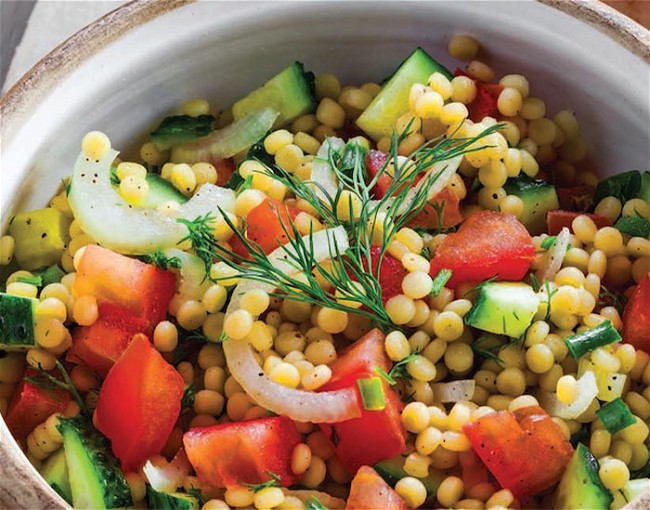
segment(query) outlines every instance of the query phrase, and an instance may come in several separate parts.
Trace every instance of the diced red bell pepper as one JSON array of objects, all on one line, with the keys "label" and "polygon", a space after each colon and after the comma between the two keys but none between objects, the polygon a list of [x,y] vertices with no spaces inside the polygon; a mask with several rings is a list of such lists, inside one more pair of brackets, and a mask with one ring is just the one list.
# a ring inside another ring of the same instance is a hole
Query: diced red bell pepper
[{"label": "diced red bell pepper", "polygon": [[351,483],[350,490],[346,505],[346,510],[361,510],[372,509],[395,510],[406,510],[409,508],[406,503],[399,495],[373,468],[366,466],[362,466],[357,472]]},{"label": "diced red bell pepper", "polygon": [[[497,104],[499,95],[503,89],[503,85],[484,83],[478,80],[474,80],[477,88],[477,94],[475,99],[468,105],[469,117],[473,122],[480,122],[483,118],[488,116],[494,118],[498,118],[499,114]],[[455,76],[469,76],[467,73],[460,69],[456,69]]]},{"label": "diced red bell pepper", "polygon": [[184,381],[174,367],[165,361],[161,355],[144,335],[136,335],[126,350],[110,370],[99,392],[96,409],[96,424],[98,429],[110,439],[113,452],[121,462],[122,468],[125,472],[136,470],[149,458],[160,453],[165,445],[179,415],[184,388]]},{"label": "diced red bell pepper", "polygon": [[258,484],[270,480],[269,472],[279,476],[282,486],[289,486],[296,482],[298,478],[291,469],[291,458],[293,449],[303,440],[293,421],[283,416],[279,416],[239,422],[235,422],[191,429],[184,434],[183,442],[188,458],[201,482],[214,487],[225,488],[240,486],[244,484]]},{"label": "diced red bell pepper", "polygon": [[431,262],[430,274],[434,278],[441,269],[450,269],[454,273],[446,286],[453,288],[464,282],[479,282],[498,275],[498,280],[513,281],[521,280],[528,270],[534,257],[534,247],[531,236],[523,225],[513,215],[484,210],[475,214],[462,224],[457,232],[447,235],[438,248]]},{"label": "diced red bell pepper", "polygon": [[459,452],[458,457],[459,463],[461,467],[463,484],[466,490],[476,485],[489,481],[489,474],[488,470],[483,462],[473,450],[468,450],[463,452]]},{"label": "diced red bell pepper", "polygon": [[622,338],[624,342],[631,344],[636,348],[644,351],[650,355],[650,274],[646,274],[639,283],[630,298],[625,308],[623,316],[623,321]]},{"label": "diced red bell pepper", "polygon": [[[247,239],[259,245],[266,254],[270,253],[293,237],[291,223],[301,211],[297,208],[278,200],[268,198],[247,213],[246,220],[246,235]],[[230,241],[232,250],[244,257],[248,254],[238,237],[233,236]]]},{"label": "diced red bell pepper", "polygon": [[349,473],[355,473],[362,465],[371,465],[381,460],[391,458],[405,450],[405,435],[400,416],[403,405],[397,393],[382,379],[382,386],[387,404],[383,410],[373,411],[364,409],[356,380],[363,378],[377,376],[376,366],[388,372],[391,366],[384,350],[384,336],[378,329],[373,329],[342,352],[329,366],[332,372],[332,379],[318,391],[327,391],[350,387],[355,389],[361,413],[360,417],[332,424],[318,424],[332,445],[343,465]]},{"label": "diced red bell pepper", "polygon": [[[43,387],[23,379],[16,388],[14,392],[5,416],[5,421],[10,431],[16,439],[23,440],[40,424],[46,420],[51,414],[64,411],[70,401],[71,397],[69,393],[63,389]],[[39,377],[39,372],[30,368],[25,372],[25,377]]]},{"label": "diced red bell pepper", "polygon": [[595,187],[590,185],[571,186],[570,187],[556,188],[560,208],[563,210],[572,211],[577,211],[582,212],[587,210],[591,204],[595,191]]},{"label": "diced red bell pepper", "polygon": [[231,177],[234,172],[235,168],[235,164],[232,158],[224,158],[226,159],[221,159],[213,163],[217,171],[217,177],[216,186],[224,186],[228,181]]},{"label": "diced red bell pepper", "polygon": [[[444,188],[441,192],[436,195],[422,210],[414,219],[409,222],[408,226],[413,227],[420,227],[429,229],[436,228],[449,228],[461,222],[463,218],[460,211],[459,200],[456,194],[448,188]],[[388,157],[384,152],[372,150],[367,153],[366,160],[366,164],[370,178],[374,178],[379,172],[385,163]],[[383,198],[387,193],[392,182],[391,178],[388,174],[384,173],[378,179],[376,184],[373,189],[374,196],[378,199]],[[439,221],[437,209],[442,205],[442,222]]]},{"label": "diced red bell pepper", "polygon": [[574,450],[560,428],[544,410],[536,405],[518,409],[514,412],[500,411],[484,416],[472,423],[465,425],[463,429],[473,449],[483,461],[502,487],[510,489],[515,497],[522,502],[557,483],[570,460]]},{"label": "diced red bell pepper", "polygon": [[144,320],[134,316],[123,309],[110,304],[105,303],[99,305],[99,316],[95,323],[89,326],[78,327],[73,334],[73,344],[66,356],[67,360],[76,363],[83,363],[104,377],[116,361],[126,349],[134,335],[138,333],[150,333],[151,325]]},{"label": "diced red bell pepper", "polygon": [[80,260],[73,286],[73,290],[76,295],[90,294],[96,296],[98,303],[109,303],[123,308],[133,315],[143,318],[152,326],[165,319],[169,303],[176,289],[176,277],[173,273],[96,245],[88,245]]},{"label": "diced red bell pepper", "polygon": [[[407,273],[401,262],[387,252],[385,252],[382,258],[379,273],[379,282],[382,293],[382,300],[384,303],[398,294],[402,294],[402,281]],[[381,247],[377,246],[371,246],[370,250],[372,262],[373,274],[377,275],[379,258],[381,251]],[[368,272],[369,266],[365,255],[362,259],[364,269]]]},{"label": "diced red bell pepper", "polygon": [[549,235],[556,235],[565,227],[569,229],[573,234],[572,226],[572,222],[578,215],[586,215],[593,220],[597,227],[600,228],[607,226],[612,226],[612,222],[609,218],[593,214],[575,212],[560,210],[556,210],[547,212],[547,217],[548,231]]}]

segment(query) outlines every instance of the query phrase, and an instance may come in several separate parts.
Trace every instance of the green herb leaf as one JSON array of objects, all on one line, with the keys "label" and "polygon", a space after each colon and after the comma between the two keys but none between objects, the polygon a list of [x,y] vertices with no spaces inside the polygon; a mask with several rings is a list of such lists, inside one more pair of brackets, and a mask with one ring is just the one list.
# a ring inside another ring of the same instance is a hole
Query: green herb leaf
[{"label": "green herb leaf", "polygon": [[551,248],[552,248],[555,243],[557,239],[557,236],[548,236],[542,241],[541,245],[540,245],[542,249],[547,251]]},{"label": "green herb leaf", "polygon": [[634,237],[640,237],[647,238],[650,234],[650,221],[641,216],[623,216],[618,219],[614,226],[622,233]]},{"label": "green herb leaf", "polygon": [[306,510],[328,510],[322,503],[315,495],[311,495],[306,502]]},{"label": "green herb leaf", "polygon": [[603,424],[610,434],[614,434],[636,423],[635,417],[633,416],[625,402],[619,397],[603,405],[596,413]]},{"label": "green herb leaf", "polygon": [[633,170],[618,174],[602,181],[597,186],[593,202],[595,205],[607,196],[612,196],[617,198],[623,203],[637,196],[641,188],[642,179],[640,171]]},{"label": "green herb leaf", "polygon": [[441,269],[433,280],[432,287],[430,294],[435,297],[437,297],[453,275],[452,269]]},{"label": "green herb leaf", "polygon": [[533,273],[530,274],[531,285],[534,291],[537,292],[539,291],[540,287],[539,281],[537,279],[535,274]]},{"label": "green herb leaf", "polygon": [[196,388],[194,382],[189,383],[191,384],[186,385],[184,389],[183,394],[181,401],[181,409],[192,409],[196,395]]},{"label": "green herb leaf", "polygon": [[118,175],[116,167],[111,167],[110,172],[110,181],[113,186],[119,186],[121,181]]},{"label": "green herb leaf", "polygon": [[503,361],[498,354],[502,347],[502,343],[496,343],[493,345],[488,345],[493,337],[486,335],[482,335],[471,344],[471,348],[478,357],[495,362],[498,366],[503,367]]},{"label": "green herb leaf", "polygon": [[419,355],[418,353],[411,353],[410,355],[395,363],[389,372],[387,373],[378,366],[374,367],[374,371],[391,385],[396,384],[398,378],[407,381],[411,380],[411,376],[407,370],[407,365]]},{"label": "green herb leaf", "polygon": [[259,484],[252,484],[244,483],[243,485],[249,488],[256,493],[266,488],[273,487],[281,487],[281,477],[278,475],[266,469],[266,474],[271,478],[267,481]]},{"label": "green herb leaf", "polygon": [[141,260],[146,263],[154,265],[164,270],[168,270],[170,268],[180,268],[182,264],[181,260],[177,257],[167,257],[161,249],[157,247],[154,253],[149,255],[145,255],[138,257]]},{"label": "green herb leaf", "polygon": [[36,276],[26,277],[19,276],[16,280],[18,282],[25,283],[33,285],[37,287],[41,287],[43,284],[42,278],[40,276]]}]

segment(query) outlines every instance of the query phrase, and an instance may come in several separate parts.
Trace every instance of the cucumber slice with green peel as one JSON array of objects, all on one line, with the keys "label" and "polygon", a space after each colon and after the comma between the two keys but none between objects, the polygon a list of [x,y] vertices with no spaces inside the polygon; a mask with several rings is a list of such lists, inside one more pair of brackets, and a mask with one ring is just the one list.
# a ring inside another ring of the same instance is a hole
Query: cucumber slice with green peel
[{"label": "cucumber slice with green peel", "polygon": [[159,492],[149,486],[147,488],[147,494],[148,508],[151,510],[197,510],[201,507],[198,499],[190,494],[177,492],[169,493]]},{"label": "cucumber slice with green peel", "polygon": [[559,483],[554,508],[563,509],[608,510],[613,499],[611,494],[603,485],[598,475],[599,466],[597,461],[585,444],[579,443]]},{"label": "cucumber slice with green peel", "polygon": [[377,141],[383,137],[390,137],[394,131],[397,119],[409,110],[409,96],[412,86],[417,83],[427,84],[430,76],[435,72],[439,72],[451,79],[452,75],[449,71],[431,57],[421,48],[417,48],[408,58],[404,60],[398,69],[390,78],[370,104],[362,113],[356,121],[357,126],[373,139]]},{"label": "cucumber slice with green peel", "polygon": [[314,76],[312,72],[305,72],[302,62],[294,62],[259,88],[252,92],[232,106],[233,119],[238,120],[252,112],[269,106],[280,114],[272,127],[276,128],[284,126],[300,116],[313,111],[317,105],[314,92]]},{"label": "cucumber slice with green peel", "polygon": [[642,173],[641,180],[641,187],[637,197],[643,199],[646,203],[650,205],[650,171],[646,171]]},{"label": "cucumber slice with green peel", "polygon": [[40,302],[36,299],[0,293],[0,349],[7,351],[25,351],[36,346],[35,335],[35,327],[34,323],[36,314],[36,306]]},{"label": "cucumber slice with green peel", "polygon": [[200,115],[195,117],[187,115],[174,116],[166,117],[156,129],[151,134],[152,140],[158,149],[162,151],[166,150],[175,145],[186,143],[209,134],[213,129],[215,118],[211,115]]},{"label": "cucumber slice with green peel", "polygon": [[149,192],[143,206],[147,208],[156,208],[166,202],[173,201],[183,204],[187,202],[188,198],[175,188],[173,184],[159,175],[158,174],[149,172],[146,176],[146,180],[149,185]]},{"label": "cucumber slice with green peel", "polygon": [[515,178],[509,178],[503,189],[510,195],[518,196],[523,202],[524,206],[523,211],[519,219],[532,235],[537,235],[547,231],[547,224],[546,217],[548,212],[559,209],[559,202],[557,193],[554,186],[542,180],[536,180],[526,176],[522,176]]},{"label": "cucumber slice with green peel", "polygon": [[[377,472],[393,489],[399,480],[410,475],[403,469],[405,459],[400,454],[398,456],[376,463],[373,467]],[[438,489],[441,483],[447,475],[446,473],[432,469],[429,473],[427,477],[418,479],[425,485],[427,493],[427,500],[435,497]]]},{"label": "cucumber slice with green peel", "polygon": [[530,325],[537,311],[540,299],[529,285],[518,282],[492,282],[480,285],[475,303],[466,316],[465,321],[469,325],[482,330],[515,338],[520,337]]},{"label": "cucumber slice with green peel", "polygon": [[68,471],[73,504],[75,509],[99,509],[120,508],[130,506],[132,502],[131,493],[117,460],[111,452],[109,441],[103,436],[82,416],[71,418],[61,419],[58,427],[63,437],[63,444]]},{"label": "cucumber slice with green peel", "polygon": [[52,208],[46,208],[16,214],[10,224],[10,235],[15,239],[15,258],[22,269],[31,270],[54,264],[59,261],[69,239],[69,226],[72,219],[59,210]]},{"label": "cucumber slice with green peel", "polygon": [[70,484],[64,449],[62,448],[52,454],[43,464],[40,470],[41,475],[50,486],[68,503],[72,505],[72,496]]}]

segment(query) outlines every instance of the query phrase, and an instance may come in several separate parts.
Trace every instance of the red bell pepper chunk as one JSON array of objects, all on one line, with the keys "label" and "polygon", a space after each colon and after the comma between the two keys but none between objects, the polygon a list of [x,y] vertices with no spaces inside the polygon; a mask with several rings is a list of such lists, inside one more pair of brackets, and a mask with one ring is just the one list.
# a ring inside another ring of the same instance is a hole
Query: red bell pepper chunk
[{"label": "red bell pepper chunk", "polygon": [[644,351],[650,355],[650,274],[646,274],[639,283],[630,298],[625,308],[623,315],[623,322],[622,337],[624,342],[631,344],[636,348]]},{"label": "red bell pepper chunk", "polygon": [[[469,117],[473,122],[479,122],[485,117],[497,118],[499,115],[497,104],[499,95],[503,89],[502,85],[484,83],[478,80],[474,80],[477,88],[477,94],[475,99],[468,105]],[[456,69],[455,76],[470,76],[460,69]]]},{"label": "red bell pepper chunk", "polygon": [[99,315],[97,321],[90,326],[78,327],[73,334],[73,344],[66,356],[67,360],[76,363],[83,363],[104,377],[113,365],[128,346],[135,333],[149,333],[152,327],[144,320],[130,314],[123,309],[110,304],[105,303],[99,305]]},{"label": "red bell pepper chunk", "polygon": [[459,452],[458,457],[459,463],[461,467],[463,484],[466,490],[478,484],[488,482],[489,480],[489,472],[485,465],[473,450],[468,450],[463,452]]},{"label": "red bell pepper chunk", "polygon": [[224,158],[226,159],[221,159],[213,163],[217,171],[217,178],[216,185],[223,187],[228,181],[231,177],[234,172],[235,168],[235,164],[232,158]]},{"label": "red bell pepper chunk", "polygon": [[465,425],[463,429],[473,449],[483,461],[492,474],[504,488],[510,489],[515,497],[522,502],[557,483],[570,460],[574,450],[560,428],[544,410],[536,405],[511,411],[500,411],[484,416],[472,423]]},{"label": "red bell pepper chunk", "polygon": [[96,424],[98,429],[110,439],[113,452],[121,462],[122,468],[125,472],[136,470],[149,458],[160,453],[165,445],[179,415],[184,388],[184,381],[178,372],[165,360],[144,335],[136,335],[122,355],[110,370],[99,392],[96,409]]},{"label": "red bell pepper chunk", "polygon": [[88,245],[80,261],[73,287],[75,295],[91,294],[95,296],[99,303],[109,303],[123,308],[131,314],[147,321],[152,326],[165,319],[169,303],[176,289],[176,277],[173,273],[95,245]]},{"label": "red bell pepper chunk", "polygon": [[346,505],[346,510],[361,510],[372,509],[395,510],[406,510],[409,508],[406,503],[399,495],[373,468],[366,466],[362,466],[357,472],[351,483],[350,490]]},{"label": "red bell pepper chunk", "polygon": [[[23,379],[16,388],[14,392],[6,413],[5,421],[10,431],[16,439],[23,440],[40,424],[46,420],[51,414],[64,411],[70,401],[71,397],[68,392],[60,388],[45,388]],[[40,373],[30,368],[25,372],[25,377],[38,377]]]},{"label": "red bell pepper chunk", "polygon": [[434,278],[441,269],[450,269],[454,273],[446,286],[453,288],[464,282],[479,282],[498,275],[498,280],[515,281],[521,280],[529,269],[535,251],[531,236],[523,225],[512,215],[485,210],[474,214],[462,224],[457,232],[447,235],[438,248],[431,262],[430,273]]},{"label": "red bell pepper chunk", "polygon": [[[436,228],[449,228],[461,222],[463,218],[460,212],[459,200],[456,194],[448,188],[444,188],[443,190],[430,200],[416,217],[409,222],[408,226],[413,227],[420,227],[429,229]],[[388,158],[386,154],[380,151],[370,150],[366,157],[366,164],[370,179],[374,178],[380,171]],[[387,173],[384,173],[377,178],[377,182],[373,189],[373,193],[377,199],[383,198],[388,192],[392,182],[392,178]],[[438,208],[442,207],[442,222],[438,217]],[[416,180],[417,183],[423,176],[420,176]]]},{"label": "red bell pepper chunk", "polygon": [[569,229],[572,233],[572,222],[578,215],[586,215],[593,220],[597,227],[600,228],[613,225],[609,218],[593,214],[575,212],[560,210],[556,210],[547,212],[547,217],[548,231],[549,235],[557,235],[565,227]]},{"label": "red bell pepper chunk", "polygon": [[401,453],[405,448],[405,433],[400,418],[403,405],[397,393],[382,379],[382,383],[386,404],[383,410],[373,411],[364,409],[357,384],[357,379],[377,376],[376,366],[388,372],[391,365],[384,351],[384,335],[375,328],[340,353],[339,357],[329,365],[332,372],[332,379],[318,391],[327,391],[350,387],[354,388],[357,393],[357,401],[362,413],[360,417],[333,424],[318,424],[332,445],[343,465],[349,473],[355,473],[362,465],[370,465]]},{"label": "red bell pepper chunk", "polygon": [[290,486],[299,479],[291,469],[291,458],[293,449],[303,440],[293,421],[283,416],[279,416],[191,429],[184,434],[183,442],[188,458],[201,482],[214,487],[225,488],[240,486],[244,484],[259,484],[270,480],[269,472],[279,476],[281,486]]}]

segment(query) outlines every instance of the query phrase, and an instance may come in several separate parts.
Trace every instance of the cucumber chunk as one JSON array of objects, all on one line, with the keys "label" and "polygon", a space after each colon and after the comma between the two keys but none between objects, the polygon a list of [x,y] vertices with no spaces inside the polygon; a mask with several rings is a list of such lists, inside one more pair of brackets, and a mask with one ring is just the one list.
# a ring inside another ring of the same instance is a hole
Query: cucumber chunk
[{"label": "cucumber chunk", "polygon": [[560,481],[554,508],[559,509],[573,509],[608,510],[613,499],[610,493],[602,484],[598,475],[598,462],[586,446],[579,443]]},{"label": "cucumber chunk", "polygon": [[36,305],[40,302],[36,299],[0,293],[0,349],[7,351],[24,351],[36,346],[34,322]]},{"label": "cucumber chunk", "polygon": [[252,92],[232,106],[233,119],[238,120],[250,113],[261,108],[270,108],[280,113],[273,126],[275,128],[282,127],[302,115],[313,111],[316,105],[314,93],[314,77],[312,72],[305,72],[302,62],[294,62],[259,88]]},{"label": "cucumber chunk", "polygon": [[158,149],[163,151],[168,149],[175,145],[186,143],[207,135],[213,130],[213,126],[215,119],[212,115],[201,115],[194,117],[187,115],[174,116],[166,117],[156,129],[151,134],[152,140]]},{"label": "cucumber chunk", "polygon": [[[394,488],[397,482],[403,478],[409,476],[403,468],[405,458],[398,454],[398,456],[376,463],[373,467],[377,472],[390,486]],[[426,488],[427,494],[427,500],[435,498],[438,488],[443,480],[446,476],[445,472],[437,471],[432,469],[426,478],[419,478]]]},{"label": "cucumber chunk", "polygon": [[530,325],[537,311],[540,299],[529,285],[518,282],[493,282],[481,285],[478,292],[475,303],[466,316],[465,321],[469,325],[482,330],[515,338],[520,337]]},{"label": "cucumber chunk", "polygon": [[66,273],[57,265],[53,265],[38,270],[32,271],[33,275],[41,278],[41,283],[38,287],[44,287],[52,283],[59,283]]},{"label": "cucumber chunk", "polygon": [[179,191],[168,181],[164,179],[157,174],[149,172],[146,176],[146,180],[149,185],[149,192],[143,206],[147,208],[155,208],[168,201],[175,201],[181,204],[188,202],[188,198]]},{"label": "cucumber chunk", "polygon": [[16,214],[10,225],[10,234],[15,238],[15,257],[18,263],[23,269],[31,270],[58,263],[69,239],[69,227],[71,219],[59,210],[52,208],[45,208]]},{"label": "cucumber chunk", "polygon": [[70,474],[69,478],[73,502],[73,506],[78,509],[102,509],[128,507],[132,504],[130,489],[119,466],[117,459],[112,454],[108,440],[93,428],[84,418],[78,416],[73,418],[62,419],[59,428],[63,437],[63,444],[67,466]]},{"label": "cucumber chunk", "polygon": [[45,481],[68,503],[72,505],[72,496],[64,450],[65,449],[61,448],[51,455],[42,465],[40,472]]},{"label": "cucumber chunk", "polygon": [[404,60],[397,70],[389,79],[382,89],[356,121],[357,126],[373,139],[377,141],[383,137],[392,135],[397,119],[409,110],[408,100],[411,88],[416,83],[427,84],[429,76],[435,72],[440,72],[451,80],[452,76],[450,72],[426,53],[422,48],[417,48],[408,58]]},{"label": "cucumber chunk", "polygon": [[519,219],[532,235],[537,235],[547,231],[547,227],[546,216],[549,211],[559,209],[559,202],[556,190],[554,186],[544,181],[536,180],[526,176],[522,176],[509,179],[503,189],[510,195],[516,195],[523,201],[524,205],[523,213]]},{"label": "cucumber chunk", "polygon": [[169,493],[160,492],[148,486],[147,491],[148,509],[153,510],[198,510],[200,506],[197,498],[189,494],[177,492]]}]

